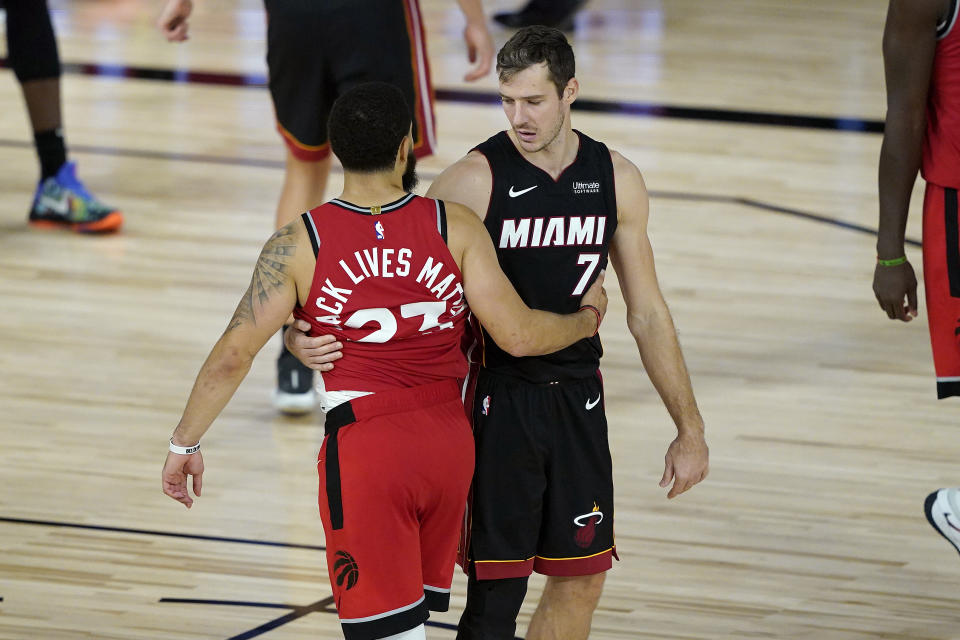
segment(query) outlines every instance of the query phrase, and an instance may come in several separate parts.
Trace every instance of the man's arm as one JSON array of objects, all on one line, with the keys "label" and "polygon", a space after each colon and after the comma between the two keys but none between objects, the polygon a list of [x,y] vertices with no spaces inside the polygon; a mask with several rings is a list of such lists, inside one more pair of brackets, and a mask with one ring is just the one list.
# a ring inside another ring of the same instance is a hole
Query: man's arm
[{"label": "man's arm", "polygon": [[704,438],[704,424],[696,403],[672,319],[658,284],[652,251],[647,234],[648,198],[644,182],[638,169],[617,152],[611,152],[614,164],[618,213],[618,225],[611,243],[610,257],[620,282],[621,289],[627,308],[627,326],[636,342],[646,371],[677,427],[678,435],[668,449],[661,486],[667,486],[672,478],[675,482],[667,497],[679,495],[706,477],[708,470],[708,451]]},{"label": "man's arm", "polygon": [[606,310],[607,300],[602,287],[602,273],[580,300],[583,305],[590,305],[597,309],[597,314],[588,309],[565,315],[529,309],[501,269],[491,240],[484,226],[472,211],[461,205],[446,202],[450,250],[460,266],[464,285],[464,293],[471,310],[500,348],[517,357],[551,353],[595,334]]},{"label": "man's arm", "polygon": [[[255,356],[268,339],[280,329],[297,303],[296,270],[303,271],[305,265],[299,264],[310,251],[304,250],[305,232],[302,222],[298,219],[274,233],[264,246],[257,261],[249,287],[241,299],[225,331],[214,346],[198,374],[181,419],[172,436],[173,445],[188,447],[197,443],[230,399],[247,373]],[[194,491],[199,495],[202,457],[197,468],[194,456],[171,453],[167,457],[163,472],[163,487],[166,494],[189,507],[193,502],[186,490],[186,475],[194,475]]]},{"label": "man's arm", "polygon": [[[936,43],[936,27],[944,8],[944,0],[890,0],[883,38],[883,48],[887,94],[887,114],[879,165],[879,223],[877,256],[884,261],[905,257],[904,239],[911,195],[921,161],[927,98]],[[877,301],[890,319],[910,320],[917,315],[917,281],[912,267],[908,262],[895,266],[876,265],[873,286]]]},{"label": "man's arm", "polygon": [[485,76],[490,72],[494,53],[494,47],[492,38],[487,27],[481,0],[457,0],[460,8],[466,19],[466,24],[463,34],[464,40],[467,46],[468,59],[473,66],[464,77],[465,81],[472,82]]}]

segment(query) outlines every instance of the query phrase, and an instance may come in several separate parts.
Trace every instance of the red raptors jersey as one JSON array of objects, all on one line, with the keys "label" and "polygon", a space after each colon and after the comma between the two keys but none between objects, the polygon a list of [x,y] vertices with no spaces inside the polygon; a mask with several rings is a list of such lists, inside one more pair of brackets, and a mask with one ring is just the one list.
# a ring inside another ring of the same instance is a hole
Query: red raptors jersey
[{"label": "red raptors jersey", "polygon": [[953,0],[948,14],[937,30],[938,41],[935,54],[928,97],[926,133],[924,143],[922,165],[922,174],[925,180],[944,187],[960,188],[960,29],[957,25],[960,2]]},{"label": "red raptors jersey", "polygon": [[410,195],[383,207],[365,208],[335,199],[302,215],[318,258],[307,304],[295,308],[295,316],[312,323],[311,335],[330,334],[343,343],[343,359],[336,361],[334,370],[321,374],[327,391],[376,391],[421,385],[467,375],[467,364],[459,346],[464,330],[466,305],[459,268],[446,245],[446,216],[442,201]]}]

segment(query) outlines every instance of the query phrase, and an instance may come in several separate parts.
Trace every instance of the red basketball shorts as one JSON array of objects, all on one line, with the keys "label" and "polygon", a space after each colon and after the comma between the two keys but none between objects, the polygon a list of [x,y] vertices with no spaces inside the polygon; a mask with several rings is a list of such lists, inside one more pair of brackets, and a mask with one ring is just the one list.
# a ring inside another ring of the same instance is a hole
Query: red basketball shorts
[{"label": "red basketball shorts", "polygon": [[960,395],[960,225],[958,221],[958,207],[957,190],[928,183],[925,191],[923,226],[923,265],[928,319],[937,384],[938,399]]},{"label": "red basketball shorts", "polygon": [[326,436],[318,458],[319,484],[319,508],[326,539],[328,571],[345,639],[364,640],[397,634],[422,624],[428,617],[428,610],[447,611],[459,534],[474,465],[473,439],[456,381],[448,381],[370,395],[336,406],[326,415]]}]

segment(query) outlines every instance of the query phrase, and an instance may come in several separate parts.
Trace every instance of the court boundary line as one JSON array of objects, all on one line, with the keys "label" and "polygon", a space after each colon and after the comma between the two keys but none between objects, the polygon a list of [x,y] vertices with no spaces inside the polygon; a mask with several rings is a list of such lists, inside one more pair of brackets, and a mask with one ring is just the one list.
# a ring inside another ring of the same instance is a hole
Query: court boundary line
[{"label": "court boundary line", "polygon": [[[333,595],[311,604],[304,606],[288,604],[263,602],[185,598],[160,598],[159,604],[185,604],[223,606],[236,606],[273,609],[290,609],[290,612],[247,631],[230,637],[228,640],[248,640],[314,612],[337,614]],[[437,621],[427,620],[424,624],[428,627],[457,631],[458,625]],[[523,640],[516,636],[513,640]]]},{"label": "court boundary line", "polygon": [[[701,194],[686,192],[658,190],[649,190],[648,194],[652,198],[683,200],[737,205],[790,216],[810,221],[833,226],[874,236],[878,234],[876,229],[823,214],[814,213],[780,205],[749,197],[717,194]],[[148,159],[217,164],[236,166],[283,169],[286,164],[282,161],[259,160],[251,158],[216,156],[211,155],[118,148],[86,145],[71,145],[70,149],[78,153],[84,153]],[[32,149],[34,143],[8,139],[0,139],[0,147],[27,148]],[[911,247],[922,247],[921,241],[907,237],[904,242]],[[438,174],[427,172],[421,172],[421,177],[434,180]],[[342,169],[335,165],[330,170],[335,173],[342,173]]]},{"label": "court boundary line", "polygon": [[[694,106],[636,101],[617,101],[586,98],[578,98],[570,107],[575,111],[643,117],[768,126],[874,134],[883,133],[885,121],[852,116],[836,116]],[[120,79],[132,79],[204,85],[262,89],[267,87],[266,74],[220,71],[211,71],[133,66],[115,63],[61,62],[62,71],[69,74]],[[500,103],[500,96],[495,92],[435,87],[434,92],[436,101],[488,105]],[[10,69],[8,58],[0,57],[0,68]]]},{"label": "court boundary line", "polygon": [[197,534],[101,525],[84,524],[60,521],[29,519],[0,516],[0,523],[75,529],[141,535],[149,535],[206,541],[221,542],[285,548],[290,548],[317,551],[326,551],[326,546],[266,540]]}]

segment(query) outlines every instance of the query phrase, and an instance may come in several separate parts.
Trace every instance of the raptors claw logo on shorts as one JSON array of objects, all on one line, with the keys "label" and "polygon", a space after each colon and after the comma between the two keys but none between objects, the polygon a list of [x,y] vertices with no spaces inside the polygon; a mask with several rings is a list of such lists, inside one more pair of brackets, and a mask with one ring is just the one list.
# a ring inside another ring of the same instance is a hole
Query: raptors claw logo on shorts
[{"label": "raptors claw logo on shorts", "polygon": [[599,509],[598,505],[594,502],[592,511],[575,517],[573,521],[578,528],[575,533],[574,538],[577,545],[582,548],[586,549],[592,544],[595,538],[596,531],[596,527],[603,519],[603,514]]},{"label": "raptors claw logo on shorts", "polygon": [[344,551],[339,551],[335,554],[336,560],[333,567],[337,586],[342,588],[346,582],[345,590],[349,590],[357,584],[359,577],[359,570],[356,562],[352,555]]}]

